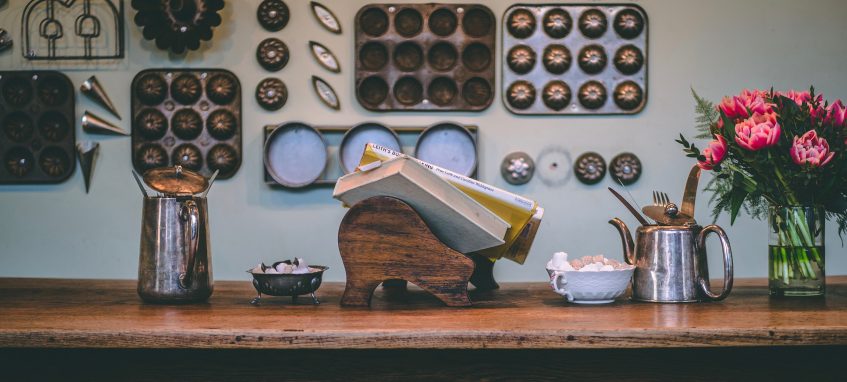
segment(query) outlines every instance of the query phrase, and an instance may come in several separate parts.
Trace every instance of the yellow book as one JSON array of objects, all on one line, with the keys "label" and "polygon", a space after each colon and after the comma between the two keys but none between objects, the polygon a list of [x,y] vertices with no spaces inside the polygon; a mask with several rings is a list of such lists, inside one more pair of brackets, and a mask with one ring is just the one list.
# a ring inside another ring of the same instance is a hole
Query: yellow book
[{"label": "yellow book", "polygon": [[[477,252],[476,253],[494,260],[505,257],[522,265],[525,260],[543,213],[537,214],[539,208],[538,204],[534,201],[456,173],[417,159],[413,159],[460,190],[508,223],[510,227],[504,238],[504,244]],[[386,147],[368,142],[358,167],[365,167],[374,162],[383,162],[398,157],[411,157]],[[530,226],[532,234],[521,234],[535,214],[537,220]],[[521,248],[517,251],[511,248]]]}]

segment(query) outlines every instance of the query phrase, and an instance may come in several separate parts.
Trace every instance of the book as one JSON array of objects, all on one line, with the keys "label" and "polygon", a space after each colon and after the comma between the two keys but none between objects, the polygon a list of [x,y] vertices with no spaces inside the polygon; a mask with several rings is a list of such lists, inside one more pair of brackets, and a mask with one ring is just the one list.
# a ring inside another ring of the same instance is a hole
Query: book
[{"label": "book", "polygon": [[437,237],[448,246],[461,253],[470,253],[505,244],[504,237],[510,226],[507,222],[421,164],[408,157],[398,157],[378,164],[368,166],[367,171],[358,171],[339,178],[332,195],[349,206],[374,196],[388,196],[397,198],[409,204],[422,218]]},{"label": "book", "polygon": [[[543,215],[543,211],[536,202],[529,199],[442,168],[409,156],[378,144],[368,143],[359,164],[359,169],[399,157],[407,157],[417,162],[430,170],[493,212],[509,224],[510,228],[504,238],[505,243],[499,246],[486,249],[477,253],[494,260],[504,257],[520,264],[524,263]],[[528,225],[532,235],[527,229]]]}]

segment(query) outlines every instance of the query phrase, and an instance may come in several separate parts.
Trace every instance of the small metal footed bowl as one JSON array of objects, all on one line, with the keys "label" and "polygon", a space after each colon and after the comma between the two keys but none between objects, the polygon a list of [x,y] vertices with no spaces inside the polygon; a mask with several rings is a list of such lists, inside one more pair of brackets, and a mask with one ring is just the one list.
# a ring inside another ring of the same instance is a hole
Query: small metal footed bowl
[{"label": "small metal footed bowl", "polygon": [[259,274],[248,271],[253,277],[253,285],[259,294],[250,303],[257,306],[261,301],[262,294],[273,296],[291,296],[293,304],[297,302],[297,297],[301,295],[308,294],[311,296],[314,304],[320,304],[314,292],[319,288],[322,282],[322,274],[330,268],[325,266],[311,265],[308,267],[318,269],[320,271],[302,274]]}]

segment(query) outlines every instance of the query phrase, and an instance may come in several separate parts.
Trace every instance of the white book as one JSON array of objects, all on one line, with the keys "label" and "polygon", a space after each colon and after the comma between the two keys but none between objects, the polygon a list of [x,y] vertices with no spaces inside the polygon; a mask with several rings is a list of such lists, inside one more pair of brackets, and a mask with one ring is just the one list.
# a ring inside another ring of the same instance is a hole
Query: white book
[{"label": "white book", "polygon": [[332,196],[350,206],[374,196],[388,196],[397,198],[409,204],[423,219],[435,235],[448,246],[461,253],[469,253],[505,244],[504,237],[510,227],[508,223],[467,195],[422,165],[407,157],[399,157],[382,163],[375,168],[346,175],[338,179]]}]

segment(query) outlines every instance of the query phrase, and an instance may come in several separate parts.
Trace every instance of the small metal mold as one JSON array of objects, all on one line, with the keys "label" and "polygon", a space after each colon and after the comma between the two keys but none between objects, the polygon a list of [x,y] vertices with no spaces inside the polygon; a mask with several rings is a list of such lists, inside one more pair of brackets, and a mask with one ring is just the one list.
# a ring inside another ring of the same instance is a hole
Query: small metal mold
[{"label": "small metal mold", "polygon": [[311,1],[310,6],[313,14],[321,26],[332,33],[337,34],[341,34],[342,30],[340,22],[334,13],[327,7],[315,1]]},{"label": "small metal mold", "polygon": [[106,92],[105,89],[100,83],[96,76],[93,75],[81,83],[80,89],[80,93],[84,95],[119,119],[122,119],[117,109]]},{"label": "small metal mold", "polygon": [[89,192],[95,166],[99,151],[99,143],[90,141],[84,141],[76,144],[76,152],[80,167],[83,174],[86,193]]},{"label": "small metal mold", "polygon": [[[480,38],[493,33],[494,18],[490,11],[488,8],[480,7],[470,7],[464,14],[462,18],[462,25],[464,33],[472,37]],[[457,11],[464,9],[460,7]]]},{"label": "small metal mold", "polygon": [[429,66],[438,71],[448,71],[454,67],[458,58],[458,53],[454,45],[446,42],[440,42],[432,46],[427,55]]},{"label": "small metal mold", "polygon": [[584,184],[591,185],[599,183],[604,178],[607,171],[607,166],[605,160],[598,153],[592,152],[587,152],[578,157],[574,165],[574,171],[578,180]]},{"label": "small metal mold", "polygon": [[420,103],[423,99],[423,86],[415,77],[407,76],[397,80],[393,88],[393,95],[396,100],[403,105],[412,106]]},{"label": "small metal mold", "polygon": [[[218,105],[228,105],[232,103],[238,94],[239,85],[237,79],[230,75],[225,73],[220,73],[210,76],[208,80],[207,79],[206,91],[207,98]],[[201,101],[201,108],[203,104]]]},{"label": "small metal mold", "polygon": [[482,78],[478,77],[473,77],[464,83],[462,93],[463,98],[470,106],[483,106],[489,104],[493,95],[489,82]]},{"label": "small metal mold", "polygon": [[124,136],[129,135],[123,128],[103,118],[88,111],[85,111],[81,119],[81,127],[86,133],[93,134],[118,135]]},{"label": "small metal mold", "polygon": [[536,61],[536,54],[534,50],[528,46],[524,45],[517,45],[509,50],[508,55],[508,65],[511,70],[519,74],[525,74],[531,71],[535,65]]},{"label": "small metal mold", "polygon": [[221,143],[212,147],[207,153],[206,162],[209,168],[212,172],[219,171],[219,176],[225,178],[231,177],[238,168],[240,164],[240,157],[234,148],[227,144]]},{"label": "small metal mold", "polygon": [[383,125],[378,123],[367,122],[355,126],[346,132],[343,137],[339,146],[338,153],[341,167],[344,173],[347,174],[354,172],[358,166],[364,152],[365,146],[368,142],[380,145],[399,152],[403,150],[402,149],[399,137],[394,131]]},{"label": "small metal mold", "polygon": [[423,55],[423,51],[419,45],[413,42],[405,42],[396,46],[394,50],[393,60],[396,67],[402,71],[407,72],[411,72],[420,68],[424,61]]},{"label": "small metal mold", "polygon": [[370,107],[374,107],[382,103],[387,98],[388,92],[388,86],[384,79],[377,76],[371,76],[362,81],[358,88],[357,97],[363,103]]},{"label": "small metal mold", "polygon": [[571,102],[572,96],[571,89],[564,81],[554,80],[546,84],[543,90],[542,99],[545,105],[552,110],[560,110],[566,107]]},{"label": "small metal mold", "polygon": [[518,109],[525,109],[530,107],[535,102],[536,96],[536,90],[530,81],[516,81],[509,86],[507,97],[508,103],[512,106]]},{"label": "small metal mold", "polygon": [[266,173],[277,183],[286,187],[295,188],[303,187],[313,183],[324,173],[328,157],[327,147],[321,133],[311,126],[297,122],[292,122],[276,127],[267,137],[264,144],[264,150],[263,160]]},{"label": "small metal mold", "polygon": [[289,50],[286,44],[282,41],[276,38],[266,38],[257,46],[256,53],[256,57],[261,66],[268,71],[275,72],[280,70],[286,66],[289,60],[290,56]]},{"label": "small metal mold", "polygon": [[71,165],[71,157],[63,149],[56,147],[48,147],[41,151],[39,159],[39,166],[42,171],[49,176],[54,177],[59,177],[63,175]]},{"label": "small metal mold", "polygon": [[630,185],[638,181],[643,171],[642,163],[636,155],[628,152],[624,152],[614,157],[609,164],[609,168],[611,176],[616,182],[619,182],[625,185]]},{"label": "small metal mold", "polygon": [[583,12],[580,17],[578,22],[581,33],[585,36],[592,39],[598,38],[604,34],[608,28],[608,21],[606,15],[599,9],[593,8],[595,9],[589,9]]},{"label": "small metal mold", "polygon": [[588,109],[599,109],[605,104],[608,97],[606,88],[601,82],[591,80],[587,82],[580,87],[578,95],[578,98],[581,105]]},{"label": "small metal mold", "polygon": [[21,18],[21,34],[23,57],[29,60],[96,60],[119,59],[124,58],[124,5],[122,0],[87,0],[82,4],[77,4],[73,1],[39,0],[30,0],[23,10]]},{"label": "small metal mold", "polygon": [[22,143],[29,141],[32,137],[35,130],[33,121],[26,113],[19,111],[14,111],[5,116],[3,120],[3,129],[5,133],[5,136],[13,142]]},{"label": "small metal mold", "polygon": [[404,37],[413,37],[422,31],[423,23],[423,19],[420,12],[413,8],[405,8],[397,12],[394,21],[394,25],[397,33]]},{"label": "small metal mold", "polygon": [[7,151],[4,157],[4,163],[6,171],[15,178],[23,178],[29,174],[33,167],[35,160],[31,152],[23,147],[14,147]]},{"label": "small metal mold", "polygon": [[613,24],[616,33],[625,39],[632,39],[640,35],[644,28],[644,19],[640,12],[633,8],[627,8],[618,12],[615,16]]},{"label": "small metal mold", "polygon": [[545,68],[549,73],[557,75],[563,74],[570,68],[572,61],[572,56],[569,49],[563,45],[557,44],[551,44],[544,48],[542,61]]},{"label": "small metal mold", "polygon": [[255,96],[257,101],[262,108],[269,111],[273,111],[278,110],[284,106],[287,101],[288,95],[287,87],[283,81],[277,78],[266,78],[257,85]]},{"label": "small metal mold", "polygon": [[260,25],[266,30],[270,32],[274,32],[282,30],[288,23],[290,18],[290,10],[284,1],[280,0],[263,0],[257,8],[257,18]]},{"label": "small metal mold", "polygon": [[184,108],[175,112],[171,118],[171,129],[177,137],[183,140],[193,140],[199,136],[203,129],[203,120],[199,113],[190,108]]},{"label": "small metal mold", "polygon": [[445,122],[435,124],[425,129],[418,138],[415,148],[414,156],[421,160],[465,176],[472,176],[477,170],[477,149],[475,137],[466,127],[453,123]]},{"label": "small metal mold", "polygon": [[171,165],[175,166],[179,165],[186,169],[193,171],[198,171],[202,168],[203,162],[203,155],[199,148],[192,144],[187,143],[178,146],[174,149],[171,156],[172,160]]},{"label": "small metal mold", "polygon": [[385,11],[377,7],[373,7],[362,11],[359,20],[363,32],[372,37],[378,37],[383,35],[388,30],[389,24],[388,16]]},{"label": "small metal mold", "polygon": [[168,85],[164,78],[159,73],[148,73],[136,79],[134,88],[136,97],[143,103],[147,105],[156,105],[162,103],[168,94]]},{"label": "small metal mold", "polygon": [[206,129],[211,136],[218,140],[227,140],[231,138],[236,134],[238,126],[238,121],[234,114],[230,111],[225,109],[219,109],[209,114],[209,116],[206,121]]},{"label": "small metal mold", "polygon": [[37,124],[39,132],[47,141],[56,142],[62,141],[69,133],[71,129],[70,121],[61,113],[54,111],[48,111],[40,116]]},{"label": "small metal mold", "polygon": [[169,162],[169,156],[166,150],[158,144],[144,144],[135,151],[134,160],[136,169],[143,173],[151,169],[161,167],[167,166]]},{"label": "small metal mold", "polygon": [[483,71],[490,66],[492,58],[492,54],[486,45],[479,43],[472,43],[465,48],[462,53],[462,59],[464,66],[472,71],[477,72]]},{"label": "small metal mold", "polygon": [[608,59],[603,46],[591,44],[582,48],[579,53],[578,62],[581,69],[588,74],[597,74],[604,70],[607,64]]},{"label": "small metal mold", "polygon": [[535,170],[535,163],[529,155],[523,152],[514,152],[507,155],[503,160],[501,164],[501,174],[505,181],[513,185],[520,185],[528,183],[533,177]]},{"label": "small metal mold", "polygon": [[619,48],[615,54],[614,59],[614,65],[622,74],[629,75],[633,75],[640,71],[644,63],[644,58],[640,49],[634,45],[628,44]]},{"label": "small metal mold", "polygon": [[428,87],[427,92],[429,100],[437,105],[448,105],[452,103],[458,93],[458,90],[454,81],[446,77],[438,77],[433,80]]},{"label": "small metal mold", "polygon": [[311,41],[310,40],[309,45],[313,56],[320,65],[326,69],[334,73],[339,73],[341,70],[339,61],[333,53],[325,46],[317,42]]},{"label": "small metal mold", "polygon": [[361,68],[368,71],[377,71],[383,68],[388,62],[388,52],[386,46],[378,42],[370,42],[365,44],[360,48],[358,56],[358,61]]},{"label": "small metal mold", "polygon": [[134,127],[145,139],[156,140],[163,138],[168,130],[168,121],[164,114],[157,109],[149,108],[145,108],[138,113],[134,122]]},{"label": "small metal mold", "polygon": [[181,104],[186,105],[192,105],[198,101],[202,94],[202,84],[196,75],[185,73],[176,77],[172,82],[170,88],[172,97]]},{"label": "small metal mold", "polygon": [[428,23],[429,29],[435,34],[439,36],[446,37],[451,35],[455,32],[458,25],[458,19],[455,13],[450,8],[441,8],[436,10],[430,15]]},{"label": "small metal mold", "polygon": [[639,86],[634,81],[626,81],[617,85],[613,94],[613,98],[616,105],[625,110],[635,110],[642,106],[643,102],[643,92]]},{"label": "small metal mold", "polygon": [[527,9],[521,8],[517,8],[510,13],[507,17],[507,29],[512,36],[519,39],[524,39],[532,35],[536,28],[536,19],[532,12]]},{"label": "small metal mold", "polygon": [[571,31],[573,24],[573,20],[570,15],[566,10],[559,8],[553,8],[544,13],[542,21],[543,29],[548,36],[554,39],[560,39],[566,37]]},{"label": "small metal mold", "polygon": [[67,87],[62,77],[50,74],[46,74],[41,76],[37,86],[36,92],[40,101],[47,106],[56,106],[65,102],[68,96],[69,89]]},{"label": "small metal mold", "polygon": [[340,110],[340,101],[334,89],[324,80],[316,76],[312,76],[312,82],[313,88],[316,93],[321,101],[327,106],[334,110]]},{"label": "small metal mold", "polygon": [[3,84],[2,91],[5,102],[13,107],[19,107],[28,104],[32,99],[34,92],[31,82],[25,76],[16,76],[8,73],[4,73],[10,76]]},{"label": "small metal mold", "polygon": [[210,41],[213,36],[213,29],[221,24],[223,19],[219,13],[225,6],[225,2],[221,0],[182,0],[178,1],[160,0],[147,0],[145,1],[131,1],[132,6],[137,12],[133,19],[137,25],[143,29],[143,35],[145,39],[154,41],[158,49],[171,51],[176,54],[182,54],[189,50],[199,50],[202,41]]}]

